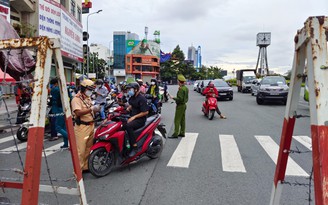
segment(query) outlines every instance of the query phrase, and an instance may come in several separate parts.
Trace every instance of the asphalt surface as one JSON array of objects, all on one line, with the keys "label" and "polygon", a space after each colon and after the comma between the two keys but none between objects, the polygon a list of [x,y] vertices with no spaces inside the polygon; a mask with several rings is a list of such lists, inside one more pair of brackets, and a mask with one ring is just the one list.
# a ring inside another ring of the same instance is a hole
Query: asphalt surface
[{"label": "asphalt surface", "polygon": [[[197,139],[192,151],[191,159],[187,168],[166,166],[181,142],[181,138],[167,140],[160,159],[151,160],[146,157],[126,167],[117,167],[107,176],[100,178],[96,178],[89,173],[83,174],[88,204],[156,204],[160,205],[175,204],[188,205],[195,204],[244,204],[261,205],[269,203],[272,189],[275,166],[274,162],[260,144],[254,136],[268,136],[279,145],[285,109],[284,105],[277,103],[270,103],[263,105],[257,105],[255,98],[249,94],[245,94],[234,92],[234,101],[219,101],[219,106],[222,113],[227,116],[227,119],[219,119],[218,114],[211,122],[201,113],[201,105],[204,97],[192,90],[190,85],[190,97],[187,108],[187,133],[197,133]],[[72,171],[71,158],[68,150],[57,152],[47,157],[51,177],[59,180],[54,182],[55,185],[76,187],[75,181],[64,182],[64,179],[69,179],[73,176]],[[220,135],[230,135],[234,137],[244,164],[246,172],[228,172],[223,170],[222,159],[222,150],[220,146]],[[286,176],[286,182],[292,183],[284,186],[281,200],[281,204],[308,204],[308,186],[293,186],[297,183],[308,183],[308,178],[304,176]],[[9,178],[18,178],[22,175],[2,170],[12,168],[21,168],[17,152],[6,154],[2,153],[1,150],[15,145],[13,140],[0,143],[0,159],[1,163],[0,170],[1,176]],[[46,204],[78,204],[78,197],[63,195],[56,196],[52,193],[39,193],[39,202]],[[166,126],[168,133],[172,134],[175,104],[164,103],[162,110],[162,121]],[[305,171],[310,174],[312,166],[312,152],[298,154],[290,154],[291,158]],[[310,137],[310,118],[301,118],[296,120],[294,135],[306,136]],[[0,197],[6,197],[15,203],[20,204],[21,191],[7,188],[5,193],[0,192]],[[42,184],[49,184],[49,178],[44,157],[43,157],[41,176]],[[298,114],[309,115],[308,104],[300,100]],[[292,150],[297,148],[301,151],[310,151],[296,140],[292,141]],[[44,140],[44,147],[47,148],[63,142],[60,140],[51,142]],[[177,86],[169,86],[170,93],[176,94]],[[25,161],[25,149],[21,149],[20,154]],[[12,134],[10,133],[0,135],[1,140]],[[313,184],[311,196],[313,200]]]}]

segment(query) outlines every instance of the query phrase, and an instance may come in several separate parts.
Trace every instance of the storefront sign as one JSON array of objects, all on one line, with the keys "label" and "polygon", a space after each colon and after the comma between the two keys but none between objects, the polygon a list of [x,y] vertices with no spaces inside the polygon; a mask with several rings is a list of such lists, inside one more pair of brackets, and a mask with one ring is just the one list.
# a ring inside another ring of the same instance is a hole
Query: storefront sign
[{"label": "storefront sign", "polygon": [[62,55],[76,60],[76,61],[83,62],[82,37],[82,24],[69,14],[64,7],[63,7],[57,2],[53,0],[39,0],[39,36],[47,36],[53,38],[60,38]]}]

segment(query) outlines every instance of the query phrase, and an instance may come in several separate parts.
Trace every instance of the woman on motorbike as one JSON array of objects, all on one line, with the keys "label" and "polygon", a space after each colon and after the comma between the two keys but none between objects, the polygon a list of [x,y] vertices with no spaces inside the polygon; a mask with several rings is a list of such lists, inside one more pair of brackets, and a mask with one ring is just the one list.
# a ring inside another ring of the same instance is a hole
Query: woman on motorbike
[{"label": "woman on motorbike", "polygon": [[151,79],[151,84],[146,93],[147,94],[151,94],[153,97],[152,103],[153,101],[153,103],[156,107],[157,108],[158,108],[158,104],[159,88],[157,82],[157,80],[155,79]]},{"label": "woman on motorbike", "polygon": [[[217,90],[212,82],[210,82],[208,86],[204,89],[203,94],[204,95],[206,96],[205,102],[207,105],[207,98],[213,96],[214,93],[215,97],[219,96],[218,95],[218,90]],[[219,109],[217,105],[216,106],[216,111],[220,117],[220,118],[225,119],[226,119],[226,116],[222,115],[222,114]]]}]

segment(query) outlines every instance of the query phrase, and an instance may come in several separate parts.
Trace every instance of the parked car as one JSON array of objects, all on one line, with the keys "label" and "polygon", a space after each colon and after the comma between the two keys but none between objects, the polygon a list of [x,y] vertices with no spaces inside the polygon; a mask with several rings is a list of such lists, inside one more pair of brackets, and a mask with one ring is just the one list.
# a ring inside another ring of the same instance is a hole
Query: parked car
[{"label": "parked car", "polygon": [[202,80],[200,84],[200,89],[199,90],[201,91],[198,91],[202,94],[204,90],[212,80]]},{"label": "parked car", "polygon": [[198,86],[200,82],[200,80],[196,80],[193,85],[193,89],[194,91],[198,91]]},{"label": "parked car", "polygon": [[255,79],[252,81],[251,90],[251,94],[252,96],[256,96],[258,92],[260,84],[260,83],[262,79]]},{"label": "parked car", "polygon": [[266,101],[280,101],[284,103],[282,104],[286,104],[287,100],[288,92],[289,88],[284,77],[278,76],[267,76],[262,79],[262,80],[260,84],[258,92],[256,98],[257,104],[261,105],[262,104]]},{"label": "parked car", "polygon": [[215,79],[217,80],[213,80],[212,83],[213,83],[215,87],[218,91],[219,94],[218,99],[226,99],[228,98],[229,100],[233,100],[233,90],[228,84],[228,83],[221,79]]}]

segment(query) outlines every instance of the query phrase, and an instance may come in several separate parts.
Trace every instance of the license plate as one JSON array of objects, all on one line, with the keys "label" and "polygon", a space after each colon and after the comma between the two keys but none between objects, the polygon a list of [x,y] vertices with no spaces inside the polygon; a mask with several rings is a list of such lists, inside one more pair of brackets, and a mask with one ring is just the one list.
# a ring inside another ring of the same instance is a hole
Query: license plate
[{"label": "license plate", "polygon": [[221,93],[218,95],[228,95],[225,93]]},{"label": "license plate", "polygon": [[277,92],[270,92],[270,95],[279,95],[279,93]]}]

